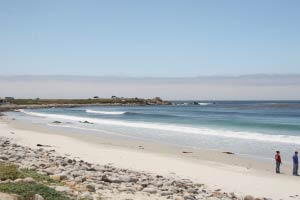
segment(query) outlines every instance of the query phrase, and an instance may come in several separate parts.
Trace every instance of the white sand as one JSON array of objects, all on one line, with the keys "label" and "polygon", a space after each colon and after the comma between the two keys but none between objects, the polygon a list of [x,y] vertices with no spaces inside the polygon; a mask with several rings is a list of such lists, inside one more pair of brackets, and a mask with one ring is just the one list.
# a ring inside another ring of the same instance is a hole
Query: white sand
[{"label": "white sand", "polygon": [[[15,122],[1,119],[0,122],[0,136],[4,136],[10,138],[14,138],[17,143],[36,148],[36,144],[45,144],[53,146],[54,149],[61,154],[68,154],[74,157],[79,157],[85,161],[102,164],[112,163],[114,166],[142,171],[146,171],[169,176],[178,176],[182,178],[188,178],[200,183],[203,183],[213,190],[219,188],[227,192],[234,192],[240,195],[245,195],[250,194],[259,197],[267,197],[275,199],[300,199],[300,197],[294,198],[290,198],[291,195],[300,195],[300,178],[282,174],[278,175],[267,169],[256,169],[245,166],[237,166],[223,163],[222,159],[211,161],[198,157],[194,158],[190,156],[185,157],[174,154],[159,153],[159,148],[152,152],[148,152],[137,149],[129,148],[87,140],[87,136],[61,135],[44,131],[37,129],[19,126],[15,126]],[[232,162],[236,162],[235,157]],[[219,155],[224,157],[228,155]]]}]

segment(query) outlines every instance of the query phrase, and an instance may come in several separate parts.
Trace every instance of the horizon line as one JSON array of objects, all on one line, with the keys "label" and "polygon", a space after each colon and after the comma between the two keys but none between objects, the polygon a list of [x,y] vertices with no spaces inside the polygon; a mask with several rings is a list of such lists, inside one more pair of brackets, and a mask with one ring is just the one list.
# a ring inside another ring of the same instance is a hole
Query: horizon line
[{"label": "horizon line", "polygon": [[6,75],[0,74],[0,77],[89,77],[108,78],[139,78],[137,79],[144,78],[164,78],[168,79],[168,78],[172,79],[181,78],[208,78],[212,77],[229,78],[253,77],[256,76],[300,76],[300,73],[251,73],[247,74],[224,74],[206,75],[186,76],[140,76],[120,75],[84,75],[64,74],[48,74],[50,75],[42,74],[26,74]]}]

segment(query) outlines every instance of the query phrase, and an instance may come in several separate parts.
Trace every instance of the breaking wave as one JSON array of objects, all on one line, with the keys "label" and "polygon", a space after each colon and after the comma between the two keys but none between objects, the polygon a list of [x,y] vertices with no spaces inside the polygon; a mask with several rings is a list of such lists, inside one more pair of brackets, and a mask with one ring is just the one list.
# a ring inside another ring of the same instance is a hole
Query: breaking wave
[{"label": "breaking wave", "polygon": [[242,131],[220,130],[201,127],[194,127],[182,126],[170,124],[157,123],[139,122],[130,122],[118,120],[102,119],[91,118],[57,114],[50,114],[20,110],[21,112],[28,115],[46,118],[58,120],[75,121],[75,122],[84,121],[90,122],[96,124],[97,124],[128,127],[132,128],[151,129],[155,130],[175,132],[180,133],[195,134],[220,137],[240,139],[249,140],[253,140],[265,142],[276,142],[281,143],[300,144],[300,136],[282,135],[274,135],[259,133]]},{"label": "breaking wave", "polygon": [[105,111],[91,110],[87,109],[86,112],[89,113],[99,114],[108,115],[122,115],[126,113],[127,112],[117,111]]}]

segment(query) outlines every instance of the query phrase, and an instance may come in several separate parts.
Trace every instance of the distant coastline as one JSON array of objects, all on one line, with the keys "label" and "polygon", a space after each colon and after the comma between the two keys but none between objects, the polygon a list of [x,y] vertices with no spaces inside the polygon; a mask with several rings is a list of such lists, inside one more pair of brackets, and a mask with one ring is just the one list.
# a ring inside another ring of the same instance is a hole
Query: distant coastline
[{"label": "distant coastline", "polygon": [[72,108],[70,107],[91,106],[105,106],[136,105],[171,105],[171,102],[162,100],[159,96],[151,99],[133,98],[125,98],[121,97],[121,98],[113,96],[112,98],[100,98],[96,96],[92,98],[86,99],[38,99],[40,98],[32,99],[16,99],[11,97],[7,97],[3,99],[0,99],[0,112],[10,111],[18,109],[33,109],[42,108],[61,107]]}]

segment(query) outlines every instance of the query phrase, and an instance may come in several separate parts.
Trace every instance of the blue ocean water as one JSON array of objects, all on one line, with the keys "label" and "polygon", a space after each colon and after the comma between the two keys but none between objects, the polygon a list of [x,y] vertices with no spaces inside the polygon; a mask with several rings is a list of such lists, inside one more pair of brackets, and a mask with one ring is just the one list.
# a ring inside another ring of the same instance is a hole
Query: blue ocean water
[{"label": "blue ocean water", "polygon": [[[300,150],[300,102],[294,101],[225,101],[207,102],[179,101],[170,106],[104,106],[68,108],[55,108],[43,109],[23,110],[19,113],[10,113],[21,119],[47,125],[47,126],[78,130],[87,133],[92,132],[96,134],[109,134],[116,137],[137,139],[189,147],[225,151],[231,151],[240,155],[244,155],[267,160],[273,160],[273,155],[276,150],[281,150],[283,157],[289,159],[294,150]],[[56,120],[63,123],[57,124],[52,123]]]}]

